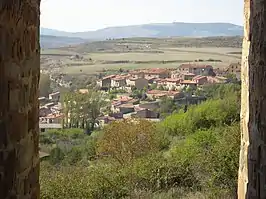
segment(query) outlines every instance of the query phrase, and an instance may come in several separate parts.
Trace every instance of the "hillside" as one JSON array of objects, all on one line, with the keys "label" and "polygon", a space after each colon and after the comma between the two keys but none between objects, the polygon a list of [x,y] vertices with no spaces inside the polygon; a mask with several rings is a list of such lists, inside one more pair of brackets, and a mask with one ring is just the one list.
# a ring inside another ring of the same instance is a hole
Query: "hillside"
[{"label": "hillside", "polygon": [[88,41],[88,40],[76,37],[57,36],[45,35],[41,35],[40,38],[40,42],[41,48],[45,49],[48,48],[56,48],[71,45],[84,43]]},{"label": "hillside", "polygon": [[79,53],[105,52],[117,52],[115,53],[124,52],[122,53],[129,52],[140,52],[144,53],[148,52],[152,53],[159,53],[162,49],[173,48],[193,48],[191,47],[200,48],[242,48],[242,36],[228,36],[224,37],[222,36],[220,37],[199,37],[201,38],[193,37],[182,37],[160,38],[133,38],[119,39],[99,41],[93,41],[71,46],[66,46],[59,49],[62,50],[66,50]]},{"label": "hillside", "polygon": [[98,40],[110,38],[118,38],[141,37],[173,37],[177,36],[182,37],[196,37],[219,36],[235,36],[243,34],[243,28],[244,27],[228,23],[191,23],[176,22],[172,23],[150,24],[127,26],[115,27],[109,27],[101,29],[95,31],[79,32],[74,33],[43,28],[41,28],[41,35],[48,35],[70,37],[78,37],[86,39],[98,39]]}]

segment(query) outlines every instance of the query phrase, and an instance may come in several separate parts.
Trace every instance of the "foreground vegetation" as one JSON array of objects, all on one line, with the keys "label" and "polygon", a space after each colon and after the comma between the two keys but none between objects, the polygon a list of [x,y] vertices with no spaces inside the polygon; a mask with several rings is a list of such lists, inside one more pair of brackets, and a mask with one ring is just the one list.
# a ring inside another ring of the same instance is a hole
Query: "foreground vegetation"
[{"label": "foreground vegetation", "polygon": [[95,131],[89,136],[79,129],[70,129],[58,131],[51,131],[41,135],[40,140],[41,148],[50,153],[50,158],[41,162],[41,199],[71,199],[75,198],[79,199],[134,198],[170,199],[183,198],[234,198],[236,194],[239,149],[240,143],[239,120],[239,100],[240,86],[233,84],[205,87],[203,91],[210,99],[199,105],[189,107],[187,111],[182,110],[168,117],[159,124],[143,120],[129,120],[114,122],[101,131]]}]

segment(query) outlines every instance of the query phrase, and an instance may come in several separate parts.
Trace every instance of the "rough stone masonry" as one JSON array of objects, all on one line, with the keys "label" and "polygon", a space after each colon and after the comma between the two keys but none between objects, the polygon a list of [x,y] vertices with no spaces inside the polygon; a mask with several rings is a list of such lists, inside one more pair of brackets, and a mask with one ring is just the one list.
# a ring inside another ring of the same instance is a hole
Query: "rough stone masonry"
[{"label": "rough stone masonry", "polygon": [[266,90],[265,86],[266,82],[266,48],[265,44],[266,40],[266,0],[244,0],[244,34],[242,56],[241,81],[242,79],[241,110],[241,148],[239,165],[238,196],[239,199],[266,199],[266,117]]},{"label": "rough stone masonry", "polygon": [[35,199],[39,198],[39,168],[38,145],[38,113],[39,109],[38,100],[38,90],[40,67],[39,27],[40,19],[40,0],[1,0],[0,3],[0,199]]}]

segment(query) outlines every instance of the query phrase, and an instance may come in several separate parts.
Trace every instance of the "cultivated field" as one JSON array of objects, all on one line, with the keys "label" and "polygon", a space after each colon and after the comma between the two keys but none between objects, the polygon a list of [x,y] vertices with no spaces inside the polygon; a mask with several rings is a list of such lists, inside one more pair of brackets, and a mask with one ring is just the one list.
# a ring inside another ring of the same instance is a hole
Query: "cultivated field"
[{"label": "cultivated field", "polygon": [[[183,63],[188,63],[196,62],[200,64],[210,64],[218,68],[226,67],[232,63],[239,62],[241,58],[241,48],[237,47],[230,47],[232,42],[236,43],[240,42],[234,38],[231,42],[227,40],[219,38],[212,41],[200,38],[192,38],[188,46],[189,38],[183,38],[162,39],[146,38],[131,38],[133,39],[104,41],[78,45],[79,46],[66,47],[58,49],[50,49],[42,51],[42,56],[45,57],[61,56],[60,60],[64,63],[60,68],[61,72],[69,74],[91,74],[103,71],[104,70],[127,69],[142,68],[174,68]],[[70,57],[77,54],[81,57],[78,59],[70,59]],[[185,42],[183,47],[181,42]],[[219,43],[219,41],[226,43]]]}]

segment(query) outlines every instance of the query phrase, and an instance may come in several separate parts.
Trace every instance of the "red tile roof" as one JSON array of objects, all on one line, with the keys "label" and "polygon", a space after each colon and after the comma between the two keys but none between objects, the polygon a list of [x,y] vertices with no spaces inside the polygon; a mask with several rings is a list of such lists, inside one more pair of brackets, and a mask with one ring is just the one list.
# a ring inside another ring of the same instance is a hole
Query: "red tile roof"
[{"label": "red tile roof", "polygon": [[193,80],[198,80],[207,78],[206,79],[208,78],[205,76],[198,75],[194,77]]},{"label": "red tile roof", "polygon": [[111,80],[117,81],[121,80],[125,80],[125,77],[123,76],[116,76],[110,79],[113,79]]},{"label": "red tile roof", "polygon": [[179,78],[166,78],[165,81],[170,82],[180,82],[182,80]]},{"label": "red tile roof", "polygon": [[185,80],[181,81],[181,84],[196,84],[196,82],[191,80]]}]

